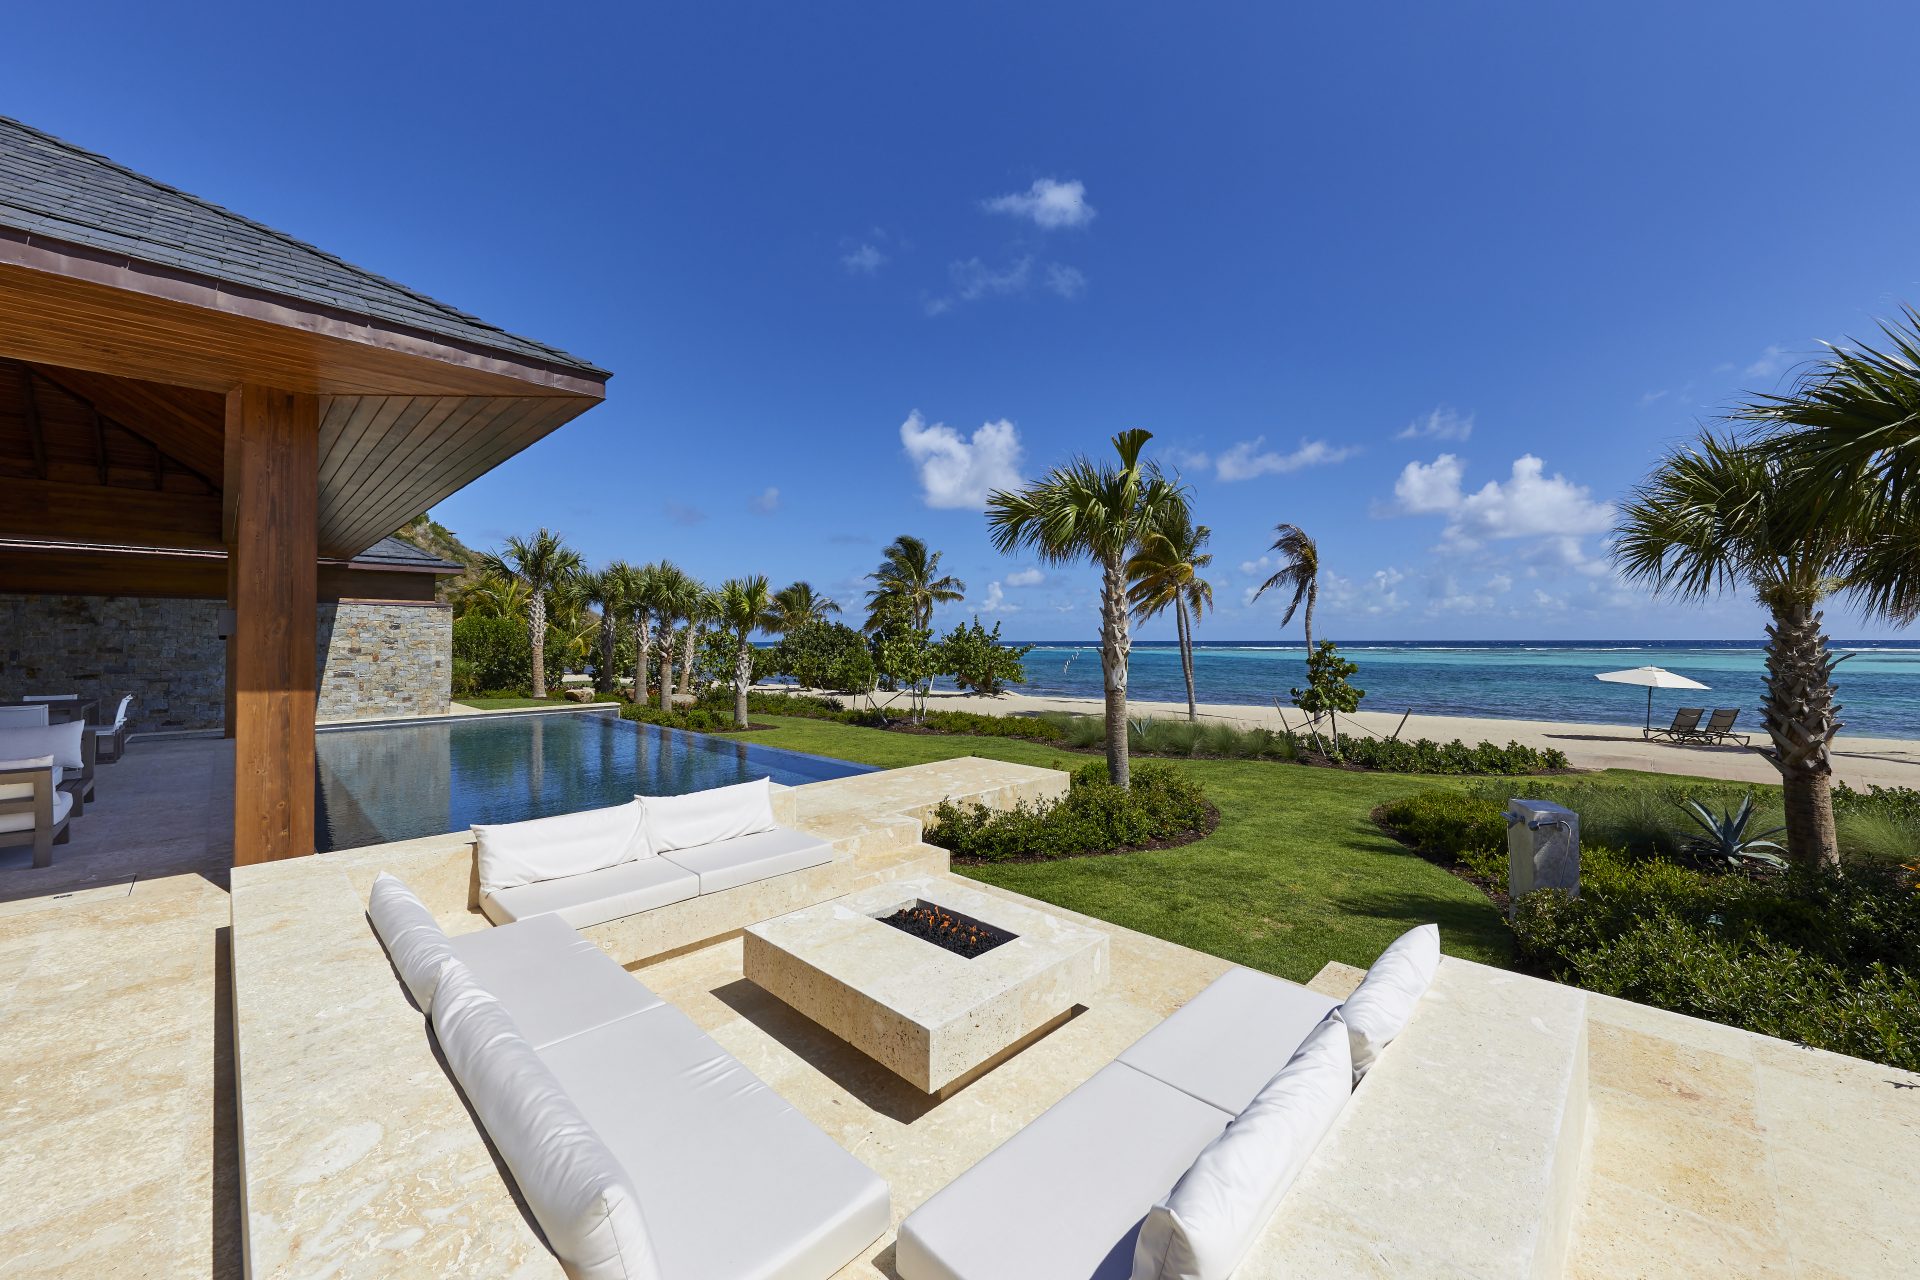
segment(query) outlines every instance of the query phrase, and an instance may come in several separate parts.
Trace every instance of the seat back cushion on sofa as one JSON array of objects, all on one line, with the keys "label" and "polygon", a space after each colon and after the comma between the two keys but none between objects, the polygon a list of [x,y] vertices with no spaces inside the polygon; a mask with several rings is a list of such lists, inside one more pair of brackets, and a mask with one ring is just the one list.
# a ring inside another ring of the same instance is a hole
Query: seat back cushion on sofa
[{"label": "seat back cushion on sofa", "polygon": [[660,1280],[660,1273],[633,1181],[495,997],[480,986],[460,960],[448,960],[441,974],[432,1020],[447,1062],[571,1280]]},{"label": "seat back cushion on sofa", "polygon": [[1439,931],[1437,924],[1426,924],[1405,932],[1382,953],[1360,985],[1341,1006],[1342,1018],[1347,1027],[1351,1046],[1353,1080],[1356,1086],[1388,1044],[1404,1029],[1415,1007],[1432,982],[1440,961]]},{"label": "seat back cushion on sofa", "polygon": [[661,1004],[660,998],[556,914],[548,913],[498,927],[474,930],[449,939],[448,945],[477,981],[500,1001],[526,1040],[537,1050]]},{"label": "seat back cushion on sofa", "polygon": [[1136,1243],[1132,1280],[1228,1280],[1351,1095],[1348,1035],[1337,1014],[1329,1014],[1276,1076],[1199,1156],[1170,1192],[1148,1213]]},{"label": "seat back cushion on sofa", "polygon": [[1338,1003],[1331,997],[1273,976],[1235,966],[1124,1051],[1117,1059],[1232,1115],[1238,1114],[1291,1058],[1300,1045]]},{"label": "seat back cushion on sofa", "polygon": [[637,797],[646,812],[648,836],[657,854],[696,847],[772,830],[776,826],[771,807],[771,780],[764,778],[750,782],[714,788],[678,796]]},{"label": "seat back cushion on sofa", "polygon": [[598,870],[654,854],[648,839],[644,811],[637,799],[628,804],[506,824],[477,825],[473,827],[482,892],[487,893]]},{"label": "seat back cushion on sofa", "polygon": [[22,726],[0,729],[0,758],[34,757],[51,754],[56,765],[64,770],[81,770],[85,768],[84,736],[88,726],[80,719],[56,725]]},{"label": "seat back cushion on sofa", "polygon": [[403,881],[384,871],[377,876],[369,896],[369,917],[391,960],[420,1010],[430,1013],[441,968],[456,955],[448,939],[424,904]]}]

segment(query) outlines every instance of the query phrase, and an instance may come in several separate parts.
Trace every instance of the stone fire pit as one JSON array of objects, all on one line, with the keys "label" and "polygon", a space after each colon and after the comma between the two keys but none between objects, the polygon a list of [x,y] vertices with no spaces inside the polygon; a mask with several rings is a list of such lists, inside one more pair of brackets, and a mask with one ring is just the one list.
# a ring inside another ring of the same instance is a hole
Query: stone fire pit
[{"label": "stone fire pit", "polygon": [[[1106,986],[1109,976],[1108,938],[1104,933],[977,890],[957,880],[932,878],[891,882],[752,926],[744,932],[743,976],[929,1094],[941,1094],[963,1085],[1059,1023]],[[918,907],[954,922],[963,933],[982,926],[998,938],[994,946],[967,956],[885,919]]]}]

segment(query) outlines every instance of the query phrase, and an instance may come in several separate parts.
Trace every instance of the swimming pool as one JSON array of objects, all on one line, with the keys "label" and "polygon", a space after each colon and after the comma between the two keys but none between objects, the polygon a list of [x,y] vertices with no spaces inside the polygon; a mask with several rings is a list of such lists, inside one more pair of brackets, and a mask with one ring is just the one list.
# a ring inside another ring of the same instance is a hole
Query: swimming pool
[{"label": "swimming pool", "polygon": [[508,822],[623,803],[638,795],[673,795],[765,777],[786,786],[873,772],[872,767],[735,740],[633,723],[610,713],[533,713],[319,730],[316,739],[316,846],[321,852],[460,831],[476,823]]}]

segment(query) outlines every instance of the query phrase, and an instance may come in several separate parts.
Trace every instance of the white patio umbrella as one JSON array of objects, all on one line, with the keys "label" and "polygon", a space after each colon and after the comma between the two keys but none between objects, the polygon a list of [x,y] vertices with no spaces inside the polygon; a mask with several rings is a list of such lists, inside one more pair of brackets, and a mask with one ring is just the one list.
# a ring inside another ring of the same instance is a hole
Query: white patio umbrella
[{"label": "white patio umbrella", "polygon": [[1655,666],[1643,666],[1637,668],[1597,674],[1595,678],[1604,682],[1645,686],[1647,690],[1647,729],[1651,728],[1651,707],[1654,688],[1707,690],[1710,686]]}]

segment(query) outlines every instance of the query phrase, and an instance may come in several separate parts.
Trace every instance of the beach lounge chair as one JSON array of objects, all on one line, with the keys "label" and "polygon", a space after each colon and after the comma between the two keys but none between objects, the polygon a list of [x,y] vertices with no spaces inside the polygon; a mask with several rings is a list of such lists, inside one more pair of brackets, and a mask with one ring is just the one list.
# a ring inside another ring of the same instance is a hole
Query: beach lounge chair
[{"label": "beach lounge chair", "polygon": [[60,788],[61,770],[51,755],[33,758],[0,761],[0,846],[32,845],[34,868],[51,867],[53,844],[68,841],[68,822],[74,806],[74,796]]},{"label": "beach lounge chair", "polygon": [[1662,737],[1672,738],[1678,740],[1694,733],[1698,728],[1700,720],[1705,713],[1704,708],[1684,707],[1676,711],[1673,722],[1670,726],[1662,729],[1647,729],[1644,736],[1650,739]]},{"label": "beach lounge chair", "polygon": [[1749,744],[1751,737],[1733,732],[1733,727],[1740,709],[1715,709],[1707,725],[1687,735],[1688,740],[1710,743],[1717,743],[1729,739],[1734,740],[1745,746]]}]

